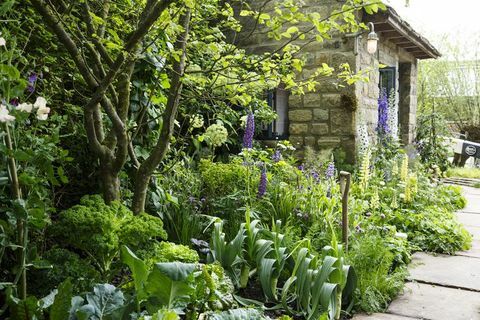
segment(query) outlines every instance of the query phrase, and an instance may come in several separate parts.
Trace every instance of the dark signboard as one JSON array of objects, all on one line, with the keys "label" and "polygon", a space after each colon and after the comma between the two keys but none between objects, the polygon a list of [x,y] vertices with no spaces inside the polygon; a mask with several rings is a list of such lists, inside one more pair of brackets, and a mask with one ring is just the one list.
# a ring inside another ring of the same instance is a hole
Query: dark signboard
[{"label": "dark signboard", "polygon": [[480,144],[472,144],[464,141],[462,149],[462,154],[468,156],[474,157],[476,158],[480,158]]}]

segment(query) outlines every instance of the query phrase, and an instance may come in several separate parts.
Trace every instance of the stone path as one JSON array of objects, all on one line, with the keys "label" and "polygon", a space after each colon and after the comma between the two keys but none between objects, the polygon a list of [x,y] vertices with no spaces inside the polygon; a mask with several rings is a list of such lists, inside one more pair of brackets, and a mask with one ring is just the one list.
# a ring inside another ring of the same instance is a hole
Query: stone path
[{"label": "stone path", "polygon": [[423,253],[415,253],[409,268],[410,275],[403,293],[392,302],[385,313],[369,315],[356,315],[353,320],[410,320],[415,319],[438,320],[480,320],[480,189],[464,187],[466,197],[468,201],[467,207],[457,213],[459,219],[473,236],[472,248],[468,251],[460,252],[453,256],[441,255],[434,255]]}]

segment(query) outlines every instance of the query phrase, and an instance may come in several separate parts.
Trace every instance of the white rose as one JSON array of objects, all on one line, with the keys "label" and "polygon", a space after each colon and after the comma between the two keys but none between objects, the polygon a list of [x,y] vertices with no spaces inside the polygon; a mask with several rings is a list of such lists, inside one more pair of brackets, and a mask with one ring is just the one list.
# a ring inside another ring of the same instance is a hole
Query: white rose
[{"label": "white rose", "polygon": [[6,106],[4,105],[0,105],[0,122],[7,123],[5,122],[10,122],[15,120],[15,117],[9,114],[9,112]]},{"label": "white rose", "polygon": [[29,113],[32,112],[33,106],[32,104],[28,103],[20,103],[16,108],[16,110]]}]

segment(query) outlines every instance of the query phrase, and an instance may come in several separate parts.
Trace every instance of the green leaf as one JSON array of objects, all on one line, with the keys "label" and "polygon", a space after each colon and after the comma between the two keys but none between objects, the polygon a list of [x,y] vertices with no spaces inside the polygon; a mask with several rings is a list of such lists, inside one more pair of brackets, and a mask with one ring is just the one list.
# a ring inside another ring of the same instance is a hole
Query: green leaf
[{"label": "green leaf", "polygon": [[144,291],[144,286],[147,280],[148,276],[148,272],[147,267],[144,262],[140,259],[126,246],[121,246],[121,261],[128,265],[132,274],[136,291],[137,297],[138,302],[141,302],[146,296],[145,289]]},{"label": "green leaf", "polygon": [[94,292],[86,294],[87,305],[80,308],[84,313],[87,313],[93,311],[93,315],[100,319],[113,314],[117,310],[124,306],[124,297],[122,292],[114,286],[109,284],[99,284],[94,286]]},{"label": "green leaf", "polygon": [[10,65],[0,64],[0,73],[8,76],[9,80],[16,80],[20,78],[20,74],[19,70],[15,67]]},{"label": "green leaf", "polygon": [[145,288],[148,293],[148,303],[147,308],[151,312],[160,308],[166,308],[170,309],[177,308],[182,309],[186,307],[189,301],[189,297],[195,291],[190,283],[193,279],[193,272],[195,268],[195,264],[173,262],[171,263],[156,263],[153,270],[149,275]]},{"label": "green leaf", "polygon": [[13,154],[14,158],[19,161],[27,161],[31,159],[31,155],[28,153],[22,150],[15,150]]},{"label": "green leaf", "polygon": [[58,288],[58,292],[55,296],[55,299],[51,308],[50,313],[50,320],[61,320],[68,319],[69,317],[71,305],[73,288],[71,281],[68,277],[65,281],[60,284]]},{"label": "green leaf", "polygon": [[20,320],[29,320],[38,319],[41,313],[38,304],[38,300],[34,296],[30,296],[23,300],[17,299],[15,298],[10,300],[10,305],[11,319]]}]

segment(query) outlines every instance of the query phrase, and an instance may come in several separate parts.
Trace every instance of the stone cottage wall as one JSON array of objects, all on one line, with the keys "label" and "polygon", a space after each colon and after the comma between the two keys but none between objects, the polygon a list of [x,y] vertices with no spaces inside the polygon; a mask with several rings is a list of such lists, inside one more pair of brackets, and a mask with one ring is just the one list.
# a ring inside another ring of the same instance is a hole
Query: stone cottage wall
[{"label": "stone cottage wall", "polygon": [[394,67],[396,71],[395,87],[396,91],[396,102],[399,108],[399,123],[400,131],[399,133],[402,143],[408,144],[413,141],[416,119],[416,91],[417,63],[415,57],[386,39],[380,34],[380,38],[377,52],[371,56],[366,50],[366,37],[362,37],[358,47],[358,53],[356,59],[356,71],[371,69],[373,71],[369,73],[369,82],[359,82],[355,84],[355,91],[359,101],[359,107],[355,114],[355,121],[357,125],[366,124],[369,135],[373,140],[376,134],[375,131],[378,120],[379,75],[378,69],[380,64],[390,67]]},{"label": "stone cottage wall", "polygon": [[[357,43],[353,37],[339,35],[331,40],[305,45],[304,41],[299,40],[294,43],[304,46],[302,51],[306,58],[306,64],[299,78],[308,78],[323,62],[338,70],[341,63],[349,63],[352,69],[357,71],[368,70],[369,82],[358,82],[354,85],[341,87],[335,83],[339,81],[335,77],[322,79],[314,92],[307,93],[303,96],[290,95],[288,119],[289,123],[289,138],[295,147],[309,146],[318,149],[333,149],[339,147],[346,151],[348,162],[355,162],[357,125],[367,124],[369,135],[374,139],[378,116],[379,78],[379,63],[396,68],[396,89],[401,91],[398,95],[400,130],[403,143],[412,142],[415,123],[416,103],[416,59],[409,53],[382,37],[381,32],[377,53],[371,55],[366,50],[366,33]],[[248,34],[240,44],[248,51],[253,53],[274,52],[284,41],[276,41],[267,37],[261,29],[253,31],[247,25],[240,36]],[[340,5],[338,0],[305,0],[304,10],[311,12],[318,12],[324,17]],[[266,12],[273,11],[275,1],[270,1],[263,10]],[[264,4],[264,0],[251,0],[253,9],[256,4]]]},{"label": "stone cottage wall", "polygon": [[[318,149],[341,147],[346,150],[349,158],[353,159],[355,147],[354,142],[354,113],[356,102],[353,86],[341,87],[337,86],[338,81],[336,77],[320,79],[320,83],[314,92],[309,92],[302,96],[290,95],[289,100],[289,140],[298,148],[308,146]],[[318,67],[325,63],[339,71],[340,64],[349,63],[354,69],[355,57],[353,50],[354,43],[353,39],[337,37],[332,40],[312,43],[305,46],[302,51],[306,58],[306,64],[299,78],[307,78],[313,74]],[[268,38],[263,34],[254,33],[245,41],[241,45],[251,52],[260,53],[274,50],[283,43]],[[328,16],[333,8],[338,8],[339,4],[338,0],[306,0],[303,9],[312,12],[318,12],[323,16]],[[266,7],[265,11],[273,10],[273,5]],[[303,41],[299,40],[295,44],[304,45]],[[247,28],[243,33],[249,32]]]}]

